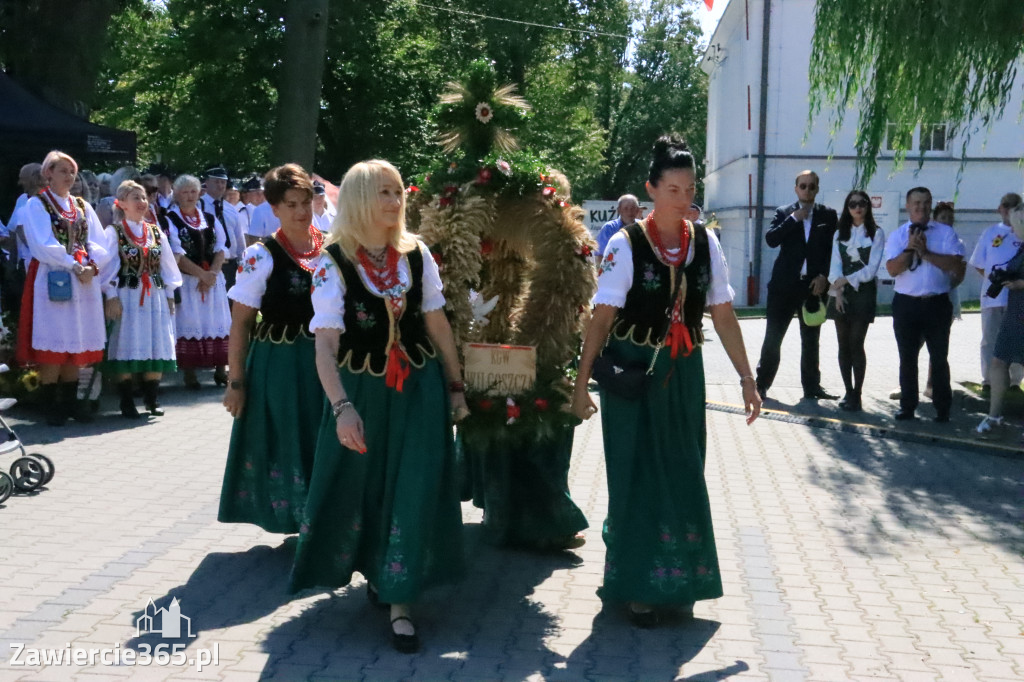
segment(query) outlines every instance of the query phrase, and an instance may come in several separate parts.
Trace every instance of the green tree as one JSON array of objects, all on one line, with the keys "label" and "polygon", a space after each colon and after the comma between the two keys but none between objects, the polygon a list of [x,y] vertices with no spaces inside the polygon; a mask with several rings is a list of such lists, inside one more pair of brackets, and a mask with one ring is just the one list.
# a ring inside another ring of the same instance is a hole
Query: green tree
[{"label": "green tree", "polygon": [[145,0],[93,0],[89,2],[78,0],[0,0],[0,68],[57,106],[86,118],[95,102],[95,82],[105,55],[109,25],[113,16],[126,8],[143,4]]},{"label": "green tree", "polygon": [[991,0],[975,3],[953,0],[818,0],[810,70],[812,122],[824,108],[829,108],[833,131],[841,128],[847,110],[855,106],[860,110],[856,141],[858,156],[858,185],[865,185],[876,171],[878,154],[886,142],[890,122],[893,126],[889,140],[897,149],[896,163],[901,163],[909,149],[909,132],[919,125],[949,124],[949,136],[961,136],[964,153],[975,126],[986,127],[1003,114],[1011,95],[1019,61],[1024,52],[1024,4],[1019,0]]},{"label": "green tree", "polygon": [[701,53],[699,27],[692,13],[694,3],[654,0],[646,6],[638,7],[637,22],[641,27],[637,45],[622,83],[619,99],[613,112],[609,135],[607,158],[608,169],[598,190],[604,198],[613,198],[627,191],[644,197],[643,187],[647,177],[650,150],[655,139],[666,132],[678,132],[686,138],[697,160],[703,161],[706,149],[707,77],[699,67]]}]

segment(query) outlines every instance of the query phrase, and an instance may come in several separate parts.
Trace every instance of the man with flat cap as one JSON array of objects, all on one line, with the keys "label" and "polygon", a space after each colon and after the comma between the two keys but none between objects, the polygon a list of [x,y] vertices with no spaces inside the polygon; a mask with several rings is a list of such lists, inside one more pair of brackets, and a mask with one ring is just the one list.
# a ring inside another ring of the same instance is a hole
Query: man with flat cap
[{"label": "man with flat cap", "polygon": [[335,216],[335,212],[326,196],[326,190],[324,184],[318,181],[313,181],[314,190],[313,203],[313,225],[325,234],[330,232],[332,223]]},{"label": "man with flat cap", "polygon": [[237,209],[224,199],[229,179],[226,168],[218,166],[207,170],[205,174],[205,191],[200,198],[200,203],[204,212],[213,214],[223,225],[226,237],[225,244],[228,253],[222,268],[228,290],[234,285],[238,262],[246,246],[245,234],[240,223]]}]

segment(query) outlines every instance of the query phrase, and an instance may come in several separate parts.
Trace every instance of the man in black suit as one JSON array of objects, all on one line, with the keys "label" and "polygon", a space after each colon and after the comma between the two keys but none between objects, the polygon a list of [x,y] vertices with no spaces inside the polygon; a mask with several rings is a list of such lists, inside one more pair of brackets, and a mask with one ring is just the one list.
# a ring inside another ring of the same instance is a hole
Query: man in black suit
[{"label": "man in black suit", "polygon": [[836,211],[814,201],[819,188],[819,178],[813,171],[807,170],[797,175],[795,189],[798,201],[778,208],[765,238],[769,248],[780,248],[768,286],[766,318],[768,322],[757,369],[756,384],[762,399],[766,397],[778,371],[781,344],[795,313],[799,319],[801,338],[801,379],[804,399],[837,399],[820,386],[819,351],[820,326],[806,326],[800,311],[805,302],[815,298],[823,306],[829,283],[827,277],[830,266],[833,236],[837,227]]}]

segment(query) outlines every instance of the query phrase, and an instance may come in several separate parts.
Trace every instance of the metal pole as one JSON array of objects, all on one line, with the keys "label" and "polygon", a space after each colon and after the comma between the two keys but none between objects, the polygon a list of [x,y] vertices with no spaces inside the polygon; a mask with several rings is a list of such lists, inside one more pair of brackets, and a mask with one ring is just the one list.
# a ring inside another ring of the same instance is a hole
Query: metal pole
[{"label": "metal pole", "polygon": [[771,0],[763,0],[762,43],[759,122],[755,227],[755,238],[753,248],[753,271],[752,275],[754,279],[753,300],[748,300],[748,305],[757,305],[759,301],[762,260],[763,240],[765,213],[764,207],[765,199],[766,143],[770,41]]}]

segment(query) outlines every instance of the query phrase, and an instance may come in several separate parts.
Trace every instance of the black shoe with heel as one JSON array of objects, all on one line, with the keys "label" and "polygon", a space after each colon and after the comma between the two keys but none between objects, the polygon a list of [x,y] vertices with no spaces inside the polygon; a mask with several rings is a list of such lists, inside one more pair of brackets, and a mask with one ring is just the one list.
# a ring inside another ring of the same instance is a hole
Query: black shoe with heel
[{"label": "black shoe with heel", "polygon": [[393,646],[397,652],[408,654],[416,653],[419,648],[419,640],[417,634],[400,634],[394,630],[394,624],[400,621],[406,621],[414,626],[413,620],[406,616],[399,616],[391,619],[392,631],[391,637]]}]

